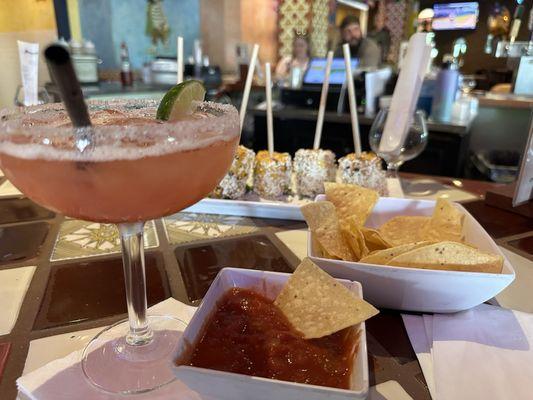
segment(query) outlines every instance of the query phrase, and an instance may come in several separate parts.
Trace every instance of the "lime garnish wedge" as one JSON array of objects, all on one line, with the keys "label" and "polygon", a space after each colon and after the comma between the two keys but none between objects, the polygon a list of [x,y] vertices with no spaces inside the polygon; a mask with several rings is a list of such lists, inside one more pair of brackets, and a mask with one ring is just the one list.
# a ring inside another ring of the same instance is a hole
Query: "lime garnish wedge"
[{"label": "lime garnish wedge", "polygon": [[196,80],[187,80],[169,89],[161,101],[157,110],[156,118],[160,120],[171,121],[178,120],[193,111],[193,103],[203,101],[205,96],[206,90],[202,83]]}]

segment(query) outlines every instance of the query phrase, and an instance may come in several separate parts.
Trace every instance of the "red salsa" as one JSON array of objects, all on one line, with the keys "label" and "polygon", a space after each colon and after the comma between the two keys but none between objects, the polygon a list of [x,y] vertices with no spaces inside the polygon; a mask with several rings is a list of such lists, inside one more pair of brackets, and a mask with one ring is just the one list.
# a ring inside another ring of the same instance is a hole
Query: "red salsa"
[{"label": "red salsa", "polygon": [[352,329],[348,328],[323,338],[306,340],[294,329],[278,307],[270,300],[254,291],[236,288],[225,293],[207,324],[203,335],[192,351],[187,361],[179,363],[199,367],[294,382],[348,389],[354,355],[357,349],[357,336]]}]

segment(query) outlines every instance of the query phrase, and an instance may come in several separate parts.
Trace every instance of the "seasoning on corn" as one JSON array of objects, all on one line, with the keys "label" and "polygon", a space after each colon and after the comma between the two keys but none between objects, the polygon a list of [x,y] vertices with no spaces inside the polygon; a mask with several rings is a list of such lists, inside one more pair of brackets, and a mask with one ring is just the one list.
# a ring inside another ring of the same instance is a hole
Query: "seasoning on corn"
[{"label": "seasoning on corn", "polygon": [[245,195],[247,185],[253,171],[255,153],[251,150],[241,145],[239,145],[236,151],[235,157],[228,172],[214,190],[210,197],[226,199],[233,199],[233,200],[241,198]]},{"label": "seasoning on corn", "polygon": [[316,195],[324,193],[324,182],[335,180],[335,156],[332,151],[319,149],[300,149],[296,152],[293,165],[296,177],[296,190],[300,196],[309,197],[315,197]]},{"label": "seasoning on corn", "polygon": [[278,199],[283,196],[289,194],[290,190],[292,169],[291,164],[291,156],[287,153],[280,153],[274,152],[271,157],[268,151],[264,150],[258,152],[256,156],[256,161],[254,171],[254,191],[261,197],[267,199]]},{"label": "seasoning on corn", "polygon": [[355,153],[351,153],[338,160],[338,178],[341,183],[355,184],[361,186],[378,191],[381,196],[386,196],[388,193],[386,181],[386,175],[382,168],[382,161],[375,153],[369,152],[362,152],[360,157],[357,157]]}]

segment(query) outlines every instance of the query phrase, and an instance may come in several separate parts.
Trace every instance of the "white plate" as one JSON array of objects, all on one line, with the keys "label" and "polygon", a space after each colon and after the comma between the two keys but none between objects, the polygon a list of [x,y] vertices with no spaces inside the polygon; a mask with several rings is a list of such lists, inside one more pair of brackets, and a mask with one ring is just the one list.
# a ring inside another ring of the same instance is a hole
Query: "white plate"
[{"label": "white plate", "polygon": [[302,201],[294,202],[288,202],[261,200],[262,201],[237,200],[231,200],[205,198],[182,212],[189,212],[209,214],[216,214],[262,218],[281,219],[303,221],[304,219],[299,207],[304,204]]},{"label": "white plate", "polygon": [[[501,274],[433,270],[386,266],[327,259],[315,256],[310,231],[308,235],[308,254],[311,259],[334,277],[359,281],[363,286],[366,300],[379,307],[410,311],[447,313],[465,310],[478,305],[497,295],[515,279],[515,273],[512,266],[490,236],[465,208],[458,204],[454,204],[465,215],[464,232],[466,242],[483,250],[498,254],[505,258]],[[366,224],[369,227],[377,227],[396,215],[431,215],[436,201],[392,198],[380,198]],[[321,195],[316,200],[325,200],[325,196]]]},{"label": "white plate", "polygon": [[[179,366],[174,369],[178,379],[200,394],[219,399],[233,400],[237,399],[258,400],[282,399],[287,400],[320,400],[324,399],[335,400],[348,400],[365,399],[369,388],[365,324],[361,323],[353,328],[360,330],[359,345],[352,370],[350,390],[303,384],[218,371],[208,369],[186,366]],[[277,296],[290,274],[231,268],[224,268],[219,273],[209,289],[202,302],[182,335],[177,357],[189,348],[190,344],[194,344],[203,330],[205,324],[214,311],[220,297],[229,289],[235,287],[252,289],[273,300]],[[357,297],[362,297],[361,285],[357,282],[343,280],[339,281],[353,292]]]}]

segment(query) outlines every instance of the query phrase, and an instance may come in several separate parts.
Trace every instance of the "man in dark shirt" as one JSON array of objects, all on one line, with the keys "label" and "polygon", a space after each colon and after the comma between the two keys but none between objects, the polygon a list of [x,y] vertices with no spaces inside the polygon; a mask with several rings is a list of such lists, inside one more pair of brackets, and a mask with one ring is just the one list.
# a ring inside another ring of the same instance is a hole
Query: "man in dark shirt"
[{"label": "man in dark shirt", "polygon": [[358,17],[351,15],[344,17],[341,23],[340,28],[342,43],[337,49],[335,53],[335,57],[343,57],[342,44],[347,43],[350,45],[351,56],[359,59],[359,67],[378,67],[381,62],[381,48],[371,39],[363,37]]},{"label": "man in dark shirt", "polygon": [[385,25],[385,19],[383,14],[377,13],[374,19],[374,30],[367,35],[376,42],[380,46],[381,50],[381,62],[386,62],[388,56],[391,43],[391,35],[389,30]]}]

